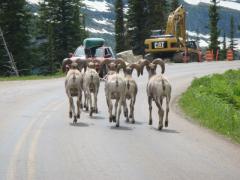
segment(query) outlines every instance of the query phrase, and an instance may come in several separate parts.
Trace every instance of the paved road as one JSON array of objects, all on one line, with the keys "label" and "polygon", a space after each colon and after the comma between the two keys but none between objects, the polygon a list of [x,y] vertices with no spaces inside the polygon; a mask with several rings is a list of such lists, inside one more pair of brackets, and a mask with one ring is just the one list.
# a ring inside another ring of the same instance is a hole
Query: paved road
[{"label": "paved road", "polygon": [[139,91],[136,104],[136,124],[126,124],[122,116],[120,123],[120,128],[116,129],[113,124],[109,124],[104,92],[104,83],[101,84],[99,96],[99,114],[90,119],[87,113],[82,112],[80,121],[77,126],[72,126],[71,121],[68,117],[68,102],[64,90],[64,79],[14,82],[0,82],[0,179],[14,180],[12,179],[23,180],[41,179],[48,180],[58,179],[65,180],[118,180],[122,179],[137,180],[181,179],[185,180],[200,179],[214,179],[223,180],[240,178],[240,146],[233,143],[212,132],[190,122],[180,115],[175,103],[177,98],[187,87],[193,78],[215,72],[221,72],[231,68],[240,68],[240,61],[233,62],[178,64],[166,64],[166,73],[173,86],[169,128],[157,132],[157,113],[154,107],[154,121],[153,126],[148,126],[148,109],[145,88],[147,80],[147,73],[142,77],[138,78]]}]

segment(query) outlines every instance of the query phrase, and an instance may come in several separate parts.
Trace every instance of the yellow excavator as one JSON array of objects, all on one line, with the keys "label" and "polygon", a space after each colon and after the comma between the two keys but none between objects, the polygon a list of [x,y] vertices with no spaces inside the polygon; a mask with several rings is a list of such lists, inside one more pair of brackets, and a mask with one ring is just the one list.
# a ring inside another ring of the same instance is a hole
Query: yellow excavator
[{"label": "yellow excavator", "polygon": [[175,11],[171,12],[168,18],[166,29],[164,33],[160,30],[152,30],[152,34],[150,38],[145,40],[145,48],[146,58],[151,60],[152,59],[158,58],[169,59],[172,61],[176,62],[193,61],[197,61],[198,59],[198,48],[195,41],[188,41],[187,35],[186,32],[186,12],[182,4]]}]

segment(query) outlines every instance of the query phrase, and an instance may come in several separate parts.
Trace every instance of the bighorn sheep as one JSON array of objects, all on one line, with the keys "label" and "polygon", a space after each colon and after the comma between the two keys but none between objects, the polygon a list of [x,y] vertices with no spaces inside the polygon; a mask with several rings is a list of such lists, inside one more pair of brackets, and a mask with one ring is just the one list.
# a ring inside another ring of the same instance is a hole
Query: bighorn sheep
[{"label": "bighorn sheep", "polygon": [[[112,122],[116,122],[116,127],[119,127],[119,122],[121,111],[121,107],[124,101],[125,97],[126,83],[124,77],[117,72],[122,68],[125,68],[125,62],[119,59],[120,60],[107,60],[109,59],[102,61],[102,65],[107,64],[108,64],[109,71],[105,82],[105,91],[106,99],[109,111],[109,121]],[[114,99],[116,100],[115,105],[115,112],[113,116],[112,112],[113,107],[112,103],[112,99]]]},{"label": "bighorn sheep", "polygon": [[[77,122],[77,118],[80,118],[80,108],[81,104],[82,90],[83,76],[81,72],[80,71],[82,67],[83,63],[79,59],[73,60],[69,60],[71,59],[67,58],[63,60],[62,66],[62,70],[67,73],[65,81],[65,87],[66,93],[69,99],[69,117],[72,118],[72,114],[74,118],[73,123],[75,123]],[[73,97],[77,97],[77,115],[75,112],[75,108],[74,104]]]},{"label": "bighorn sheep", "polygon": [[[130,122],[135,123],[134,112],[134,107],[136,99],[137,92],[138,90],[136,82],[132,77],[133,68],[137,70],[137,74],[139,77],[140,73],[140,66],[137,64],[128,64],[124,70],[126,85],[126,92],[124,102],[125,109],[124,110],[124,114],[126,118],[126,120],[128,123],[130,118],[133,120]],[[127,99],[130,100],[130,114],[128,117],[128,109],[126,101]]]},{"label": "bighorn sheep", "polygon": [[[88,66],[86,72],[84,73],[83,84],[83,88],[85,97],[84,106],[88,112],[89,104],[90,101],[90,110],[89,114],[91,117],[93,112],[98,113],[97,101],[97,97],[99,89],[100,83],[100,79],[98,74],[96,70],[95,69],[96,64],[100,64],[99,61],[95,60],[86,61]],[[93,100],[92,95],[93,93],[94,98]],[[94,101],[94,105],[93,107],[93,102],[91,101]]]},{"label": "bighorn sheep", "polygon": [[[165,62],[160,59],[156,59],[151,62],[147,60],[142,61],[141,66],[141,72],[142,74],[145,65],[149,74],[149,78],[147,86],[147,90],[149,109],[149,125],[152,125],[152,100],[154,100],[158,108],[159,122],[158,128],[160,131],[163,127],[163,123],[164,111],[162,107],[162,105],[164,97],[166,97],[166,112],[165,127],[169,126],[168,125],[168,121],[169,105],[171,97],[171,86],[168,80],[162,75],[164,73],[165,69]],[[162,74],[156,75],[156,71],[157,65],[160,65],[162,69]]]}]

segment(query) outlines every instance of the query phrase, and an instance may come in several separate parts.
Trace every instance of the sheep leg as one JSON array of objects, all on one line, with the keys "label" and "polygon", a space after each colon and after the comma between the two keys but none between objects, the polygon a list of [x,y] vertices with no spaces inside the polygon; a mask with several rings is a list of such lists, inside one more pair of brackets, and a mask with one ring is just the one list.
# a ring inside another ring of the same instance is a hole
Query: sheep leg
[{"label": "sheep leg", "polygon": [[84,108],[86,108],[86,92],[84,90]]},{"label": "sheep leg", "polygon": [[95,113],[98,113],[97,100],[97,92],[95,92],[94,95],[94,101]]},{"label": "sheep leg", "polygon": [[74,116],[74,120],[73,123],[76,123],[77,121],[77,117],[75,112],[75,108],[73,99],[71,96],[70,101],[71,111],[72,111]]},{"label": "sheep leg", "polygon": [[69,102],[69,118],[72,118],[72,113],[71,102],[72,104],[71,98],[73,98],[69,95],[68,94]]},{"label": "sheep leg", "polygon": [[164,111],[161,105],[161,98],[160,100],[159,98],[155,100],[155,102],[158,108],[159,122],[158,128],[160,131],[163,127],[163,121]]},{"label": "sheep leg", "polygon": [[167,95],[166,100],[166,112],[165,123],[165,127],[168,127],[168,120],[169,108],[170,96],[168,97]]},{"label": "sheep leg", "polygon": [[130,121],[134,124],[135,123],[134,112],[134,108],[136,96],[135,96],[131,99],[130,106],[130,118],[132,118],[132,121]]},{"label": "sheep leg", "polygon": [[121,106],[123,102],[123,98],[121,96],[120,100],[119,100],[117,105],[118,105],[117,109],[118,107],[118,113],[117,120],[116,127],[119,127],[119,123],[121,111]]},{"label": "sheep leg", "polygon": [[122,103],[124,111],[124,115],[126,118],[126,122],[129,122],[128,111],[128,109],[126,99],[122,101],[124,102]]},{"label": "sheep leg", "polygon": [[92,116],[94,109],[92,105],[93,104],[92,101],[92,96],[91,92],[89,92],[89,96],[90,108],[90,114],[88,115]]},{"label": "sheep leg", "polygon": [[82,90],[80,88],[79,92],[80,90],[79,102],[80,100],[80,108],[82,109],[83,108],[82,99]]},{"label": "sheep leg", "polygon": [[89,107],[89,98],[92,98],[90,97],[91,95],[90,93],[90,96],[87,90],[86,95],[86,111],[88,111]]},{"label": "sheep leg", "polygon": [[[116,122],[117,112],[118,108],[119,98],[116,98],[115,105],[114,113],[113,118],[113,122]],[[120,106],[121,108],[121,105]]]},{"label": "sheep leg", "polygon": [[152,125],[152,97],[148,96],[149,112],[149,125]]},{"label": "sheep leg", "polygon": [[80,116],[81,102],[81,100],[82,94],[80,89],[79,92],[77,102],[77,117],[79,120]]},{"label": "sheep leg", "polygon": [[79,97],[77,100],[77,117],[79,120],[80,116],[80,110],[81,106],[80,99]]},{"label": "sheep leg", "polygon": [[110,96],[108,96],[107,101],[109,113],[109,122],[111,123],[113,119],[112,115],[112,111],[113,107],[112,102],[110,98]]}]

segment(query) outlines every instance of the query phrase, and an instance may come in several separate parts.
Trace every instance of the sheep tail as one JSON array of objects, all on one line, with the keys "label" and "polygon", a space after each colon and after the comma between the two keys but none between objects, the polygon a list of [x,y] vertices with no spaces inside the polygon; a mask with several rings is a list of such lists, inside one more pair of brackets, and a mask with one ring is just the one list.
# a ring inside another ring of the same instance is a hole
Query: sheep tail
[{"label": "sheep tail", "polygon": [[73,82],[77,81],[76,80],[76,75],[77,74],[73,73]]},{"label": "sheep tail", "polygon": [[129,91],[130,87],[130,84],[128,79],[127,84],[127,88]]},{"label": "sheep tail", "polygon": [[116,87],[120,86],[119,85],[118,78],[116,81]]},{"label": "sheep tail", "polygon": [[91,73],[91,82],[93,82],[93,75]]},{"label": "sheep tail", "polygon": [[166,89],[165,83],[164,79],[162,79],[162,83],[163,91],[167,90]]}]

